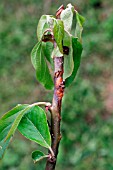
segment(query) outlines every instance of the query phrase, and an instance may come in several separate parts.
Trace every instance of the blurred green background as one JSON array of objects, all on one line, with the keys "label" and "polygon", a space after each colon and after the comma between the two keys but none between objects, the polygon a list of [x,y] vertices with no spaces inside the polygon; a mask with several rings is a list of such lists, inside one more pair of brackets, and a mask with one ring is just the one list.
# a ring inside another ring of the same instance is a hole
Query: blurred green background
[{"label": "blurred green background", "polygon": [[[76,6],[78,10],[86,19],[83,35],[83,44],[84,50],[82,56],[82,62],[76,80],[69,88],[65,90],[65,96],[63,100],[62,117],[62,138],[58,158],[57,166],[56,170],[104,170],[113,170],[113,68],[113,0],[69,0],[62,0],[61,2],[57,0],[18,0],[0,0],[0,116],[7,111],[19,103],[32,103],[35,101],[51,101],[53,92],[45,91],[43,87],[36,81],[35,72],[32,66],[30,56],[31,50],[36,43],[37,42],[36,31],[37,24],[39,19],[42,14],[55,14],[55,12],[62,3],[66,6],[66,4],[71,3]],[[0,161],[0,170],[44,170],[45,162],[44,160],[37,164],[35,166],[31,158],[31,152],[39,147],[34,143],[29,141],[23,137],[17,132],[4,156],[3,160]]]}]

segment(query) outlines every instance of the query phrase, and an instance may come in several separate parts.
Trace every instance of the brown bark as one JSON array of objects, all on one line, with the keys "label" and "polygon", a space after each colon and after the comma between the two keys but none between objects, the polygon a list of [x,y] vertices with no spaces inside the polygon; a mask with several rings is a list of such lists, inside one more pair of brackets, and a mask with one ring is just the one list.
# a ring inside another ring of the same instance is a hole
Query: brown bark
[{"label": "brown bark", "polygon": [[58,149],[61,138],[60,128],[61,114],[61,109],[62,99],[64,91],[63,73],[63,60],[64,60],[63,56],[59,57],[55,57],[54,60],[55,71],[54,72],[54,92],[52,104],[51,111],[51,133],[52,141],[52,145],[51,147],[55,155],[54,157],[48,158],[46,166],[46,170],[53,170],[55,169],[56,161],[58,153]]},{"label": "brown bark", "polygon": [[[61,138],[60,126],[61,118],[61,114],[62,98],[63,98],[65,83],[64,85],[63,77],[64,69],[63,71],[64,57],[62,56],[60,57],[54,56],[54,91],[52,103],[51,112],[51,131],[52,143],[51,147],[54,153],[54,157],[48,158],[46,166],[46,170],[54,170],[56,165],[56,163],[58,152],[59,145]],[[64,6],[62,4],[58,10],[57,10],[56,14],[56,18],[59,19],[60,19],[60,15],[63,10],[64,10]],[[56,47],[56,43],[54,39],[54,48]]]}]

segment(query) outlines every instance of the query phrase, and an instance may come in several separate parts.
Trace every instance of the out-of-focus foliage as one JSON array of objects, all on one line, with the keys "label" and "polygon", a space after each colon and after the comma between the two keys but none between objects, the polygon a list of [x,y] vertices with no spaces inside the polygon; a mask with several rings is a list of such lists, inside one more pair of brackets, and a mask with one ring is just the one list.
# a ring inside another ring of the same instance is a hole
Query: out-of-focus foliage
[{"label": "out-of-focus foliage", "polygon": [[[65,96],[63,101],[62,118],[62,137],[59,155],[58,157],[57,170],[87,170],[112,170],[113,168],[113,99],[113,80],[112,76],[113,72],[112,68],[113,62],[113,17],[113,0],[75,0],[63,0],[62,2],[65,6],[70,1],[86,19],[83,35],[83,43],[84,49],[83,51],[81,67],[75,82],[70,87],[65,90]],[[33,103],[34,101],[49,100],[51,101],[52,96],[52,92],[49,93],[45,92],[43,87],[36,82],[35,73],[30,60],[30,56],[31,50],[37,41],[36,36],[36,29],[38,21],[41,15],[44,14],[45,3],[49,4],[47,0],[43,1],[35,0],[31,1],[27,0],[14,1],[2,0],[0,2],[0,116],[18,103]],[[14,143],[13,141],[4,156],[4,159],[0,163],[0,170],[29,170],[44,169],[43,161],[39,164],[34,165],[31,159],[31,151],[36,149],[40,150],[39,146],[31,142],[30,143],[16,132]],[[46,10],[50,14],[54,14],[57,8],[61,5],[61,1],[53,0]]]}]

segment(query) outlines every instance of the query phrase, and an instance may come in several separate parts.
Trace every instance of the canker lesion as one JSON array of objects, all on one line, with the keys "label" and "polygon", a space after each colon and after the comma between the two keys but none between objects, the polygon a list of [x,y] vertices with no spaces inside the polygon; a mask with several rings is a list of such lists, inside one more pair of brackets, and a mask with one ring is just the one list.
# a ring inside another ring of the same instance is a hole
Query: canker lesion
[{"label": "canker lesion", "polygon": [[[58,103],[58,107],[60,108],[61,107],[61,103],[64,93],[64,84],[62,80],[61,82],[62,78],[61,80],[59,77],[58,80],[59,82],[59,79],[60,79],[60,84],[59,83],[55,91],[56,95],[55,93]],[[57,83],[58,83],[58,82],[57,82]]]},{"label": "canker lesion", "polygon": [[60,100],[61,100],[63,96],[64,93],[65,83],[63,80],[62,73],[63,75],[63,71],[59,71],[55,73],[55,83],[56,95],[59,101]]}]

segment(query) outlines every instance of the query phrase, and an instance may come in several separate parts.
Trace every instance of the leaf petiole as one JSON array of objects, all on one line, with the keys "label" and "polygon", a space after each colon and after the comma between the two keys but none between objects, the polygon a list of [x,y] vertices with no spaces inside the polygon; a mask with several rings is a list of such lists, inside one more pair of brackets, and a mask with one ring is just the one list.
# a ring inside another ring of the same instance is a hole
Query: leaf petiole
[{"label": "leaf petiole", "polygon": [[37,160],[34,160],[34,163],[36,163],[45,158],[49,158],[51,156],[48,155],[46,155]]},{"label": "leaf petiole", "polygon": [[30,107],[43,105],[49,107],[51,106],[51,103],[49,102],[38,102],[34,103],[28,106]]},{"label": "leaf petiole", "polygon": [[53,157],[55,157],[55,155],[51,147],[47,148],[50,150],[52,158]]}]

